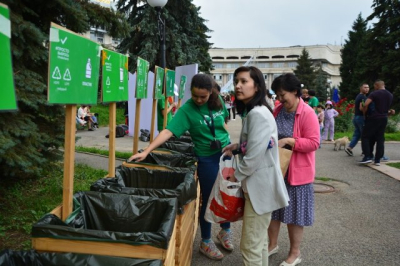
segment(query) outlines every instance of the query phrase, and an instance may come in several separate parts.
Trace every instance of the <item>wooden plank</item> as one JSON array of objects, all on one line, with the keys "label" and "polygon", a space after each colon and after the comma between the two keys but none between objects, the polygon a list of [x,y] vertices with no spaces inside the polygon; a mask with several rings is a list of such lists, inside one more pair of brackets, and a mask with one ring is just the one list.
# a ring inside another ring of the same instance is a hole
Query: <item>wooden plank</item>
[{"label": "wooden plank", "polygon": [[115,177],[115,163],[116,157],[115,153],[116,131],[116,103],[112,101],[109,105],[109,152],[108,173],[108,177]]},{"label": "wooden plank", "polygon": [[[157,112],[157,100],[155,99],[153,99],[152,108],[151,126],[150,135],[150,143],[152,143],[154,138],[155,126],[155,119]],[[154,87],[155,89],[155,84]]]},{"label": "wooden plank", "polygon": [[64,166],[63,189],[63,198],[62,219],[65,220],[69,216],[73,209],[73,194],[74,172],[75,148],[75,141],[76,119],[76,112],[77,110],[76,105],[66,105],[65,131],[64,157]]},{"label": "wooden plank", "polygon": [[101,242],[89,241],[71,240],[47,238],[32,238],[32,245],[33,249],[43,252],[66,252],[102,255],[122,257],[137,258],[160,259],[165,259],[167,252],[167,250],[147,245],[142,245],[136,246],[120,243]]},{"label": "wooden plank", "polygon": [[176,243],[176,239],[177,225],[175,221],[174,227],[169,244],[169,245],[164,261],[164,265],[167,266],[174,266],[175,264]]},{"label": "wooden plank", "polygon": [[165,166],[157,165],[145,165],[137,163],[130,163],[124,162],[121,164],[125,167],[134,168],[143,168],[156,170],[171,171],[169,172],[173,171],[169,168]]},{"label": "wooden plank", "polygon": [[58,206],[50,212],[50,213],[55,215],[60,218],[62,217],[62,204],[61,204]]},{"label": "wooden plank", "polygon": [[194,226],[193,238],[194,240],[197,232],[199,221],[199,213],[201,196],[200,187],[198,181],[197,182],[197,196],[195,209]]},{"label": "wooden plank", "polygon": [[141,103],[141,99],[137,99],[136,102],[135,117],[135,121],[133,138],[134,142],[133,147],[133,154],[136,154],[138,151],[139,132],[140,122],[140,115]]}]

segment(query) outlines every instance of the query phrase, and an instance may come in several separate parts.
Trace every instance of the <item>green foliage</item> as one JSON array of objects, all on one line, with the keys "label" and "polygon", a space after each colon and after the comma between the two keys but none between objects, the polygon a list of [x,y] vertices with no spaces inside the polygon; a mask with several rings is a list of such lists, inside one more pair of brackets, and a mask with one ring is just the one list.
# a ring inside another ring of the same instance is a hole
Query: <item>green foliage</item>
[{"label": "green foliage", "polygon": [[348,102],[346,98],[342,98],[336,105],[335,107],[336,111],[340,114],[335,118],[335,131],[342,132],[352,131],[354,130],[354,126],[352,122],[354,111],[354,102],[353,100],[349,101]]},{"label": "green foliage", "polygon": [[319,65],[316,71],[315,88],[317,98],[321,101],[327,99],[327,93],[326,89],[330,86],[327,83],[327,77],[328,77],[327,73],[322,70],[322,66],[320,65]]},{"label": "green foliage", "polygon": [[[359,87],[362,82],[367,82],[371,86],[376,79],[380,79],[384,81],[387,89],[394,94],[394,105],[400,107],[400,1],[396,0],[374,0],[372,5],[373,13],[363,20],[360,14],[353,25],[353,30],[349,32],[349,39],[345,44],[342,51],[342,65],[340,69],[342,79],[342,83],[340,87],[342,97],[354,98],[358,92]],[[367,29],[367,22],[372,22],[372,27]]]},{"label": "green foliage", "polygon": [[393,133],[400,132],[400,116],[398,113],[397,115],[391,116],[389,117],[387,126],[385,132],[388,133]]},{"label": "green foliage", "polygon": [[308,52],[304,47],[300,56],[297,60],[297,65],[295,71],[294,69],[294,73],[306,89],[313,89],[315,88],[315,84],[316,75],[314,67]]},{"label": "green foliage", "polygon": [[345,40],[345,43],[341,51],[342,61],[340,68],[340,72],[342,80],[340,87],[340,92],[343,97],[354,99],[359,92],[359,88],[362,83],[368,81],[366,70],[368,66],[367,61],[370,57],[365,54],[367,48],[366,44],[367,32],[367,21],[362,18],[361,14],[359,14],[356,20],[353,24],[352,29],[348,34],[348,40]]},{"label": "green foliage", "polygon": [[43,165],[61,158],[58,148],[64,144],[64,120],[65,112],[63,106],[57,105],[48,105],[47,100],[47,89],[48,49],[44,44],[48,43],[48,36],[51,21],[60,24],[75,32],[81,33],[90,29],[90,25],[101,25],[110,30],[111,35],[118,37],[126,36],[128,29],[128,25],[121,14],[85,0],[76,1],[70,0],[45,1],[41,0],[7,0],[2,2],[9,6],[11,25],[11,50],[18,108],[18,112],[0,114],[0,170],[3,178],[9,176],[20,178],[25,178],[29,176],[39,176]]},{"label": "green foliage", "polygon": [[[190,64],[198,63],[200,71],[208,72],[212,67],[212,61],[209,55],[208,50],[211,45],[208,41],[209,36],[206,35],[211,31],[205,26],[205,20],[199,16],[200,7],[196,7],[191,0],[170,0],[162,10],[161,18],[165,19],[166,49],[166,67],[172,69],[178,66]],[[160,48],[159,32],[157,26],[158,19],[156,10],[143,1],[137,0],[118,0],[118,10],[128,13],[128,20],[132,28],[129,38],[124,38],[119,47],[120,51],[124,53],[129,51],[131,59],[129,62],[129,70],[133,73],[136,69],[136,58],[140,57],[150,62],[150,69],[153,69],[155,65],[160,65]]]},{"label": "green foliage", "polygon": [[[0,180],[0,235],[2,238],[0,241],[0,250],[8,248],[17,250],[22,249],[26,250],[30,248],[30,233],[32,224],[38,221],[44,214],[49,212],[62,203],[63,167],[61,163],[52,163],[45,168],[41,177],[37,179],[26,179],[23,183],[16,180]],[[107,174],[105,170],[97,170],[84,165],[76,165],[74,179],[74,192],[81,191],[86,191],[90,189],[90,185]]]}]

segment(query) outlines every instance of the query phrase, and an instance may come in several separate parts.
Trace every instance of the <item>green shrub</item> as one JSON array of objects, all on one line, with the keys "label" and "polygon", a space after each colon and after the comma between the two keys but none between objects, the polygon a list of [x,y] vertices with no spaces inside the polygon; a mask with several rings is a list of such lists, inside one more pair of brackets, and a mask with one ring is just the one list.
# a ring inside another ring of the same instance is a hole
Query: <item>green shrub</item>
[{"label": "green shrub", "polygon": [[400,131],[400,114],[392,116],[389,117],[387,126],[385,132],[388,133],[395,133]]}]

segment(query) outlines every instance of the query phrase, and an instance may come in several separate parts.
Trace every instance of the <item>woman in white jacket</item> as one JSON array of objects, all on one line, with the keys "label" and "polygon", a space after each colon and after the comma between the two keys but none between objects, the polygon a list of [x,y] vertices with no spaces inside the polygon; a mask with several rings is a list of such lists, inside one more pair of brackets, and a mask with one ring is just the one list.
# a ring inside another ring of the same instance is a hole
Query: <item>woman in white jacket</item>
[{"label": "woman in white jacket", "polygon": [[241,180],[245,198],[245,207],[243,221],[241,244],[241,250],[245,265],[268,265],[268,238],[267,233],[272,211],[279,209],[288,205],[289,199],[280,168],[279,163],[277,129],[276,123],[271,110],[265,99],[267,92],[264,79],[260,70],[254,67],[241,67],[235,70],[234,77],[237,110],[242,117],[242,129],[240,139],[240,143],[230,144],[223,149],[226,155],[232,155],[233,150],[237,150],[240,159],[235,174],[228,179],[232,181]]}]

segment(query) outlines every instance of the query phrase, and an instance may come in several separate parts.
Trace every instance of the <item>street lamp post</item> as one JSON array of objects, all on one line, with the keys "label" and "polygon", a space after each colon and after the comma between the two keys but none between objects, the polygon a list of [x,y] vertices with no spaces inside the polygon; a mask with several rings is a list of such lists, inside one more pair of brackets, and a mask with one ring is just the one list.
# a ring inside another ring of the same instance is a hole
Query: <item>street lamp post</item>
[{"label": "street lamp post", "polygon": [[158,18],[157,22],[158,22],[159,37],[160,41],[160,67],[165,68],[166,66],[166,55],[165,34],[165,22],[166,21],[161,18],[161,11],[163,7],[167,4],[168,0],[147,0],[148,4],[156,9]]}]

